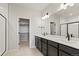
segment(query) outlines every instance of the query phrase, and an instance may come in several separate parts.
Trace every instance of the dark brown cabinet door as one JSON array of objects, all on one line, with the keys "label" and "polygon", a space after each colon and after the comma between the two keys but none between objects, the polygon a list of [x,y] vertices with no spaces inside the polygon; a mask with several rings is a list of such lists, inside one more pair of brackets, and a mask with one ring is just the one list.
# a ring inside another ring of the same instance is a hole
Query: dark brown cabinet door
[{"label": "dark brown cabinet door", "polygon": [[47,56],[47,49],[42,48],[42,54],[45,56]]},{"label": "dark brown cabinet door", "polygon": [[68,53],[67,54],[71,55],[72,56],[79,56],[79,50],[68,46],[60,44],[59,46],[59,50],[60,49],[64,51]]},{"label": "dark brown cabinet door", "polygon": [[48,45],[51,45],[57,48],[58,48],[58,43],[48,40]]},{"label": "dark brown cabinet door", "polygon": [[42,43],[42,50],[41,50],[43,54],[43,55],[47,56],[47,43],[43,42]]},{"label": "dark brown cabinet door", "polygon": [[49,45],[48,46],[48,56],[57,56],[57,48],[53,47]]},{"label": "dark brown cabinet door", "polygon": [[38,40],[36,39],[38,39],[36,35],[35,38],[35,45],[37,49],[38,44]]},{"label": "dark brown cabinet door", "polygon": [[35,45],[36,47],[43,55],[48,56],[79,56],[79,49],[76,49],[62,44],[48,40],[37,36],[35,36]]},{"label": "dark brown cabinet door", "polygon": [[41,51],[41,38],[36,36],[35,39],[35,45],[38,50]]},{"label": "dark brown cabinet door", "polygon": [[38,41],[38,48],[40,52],[41,50],[41,38],[39,38]]},{"label": "dark brown cabinet door", "polygon": [[59,51],[59,56],[70,56],[70,55],[62,51]]}]

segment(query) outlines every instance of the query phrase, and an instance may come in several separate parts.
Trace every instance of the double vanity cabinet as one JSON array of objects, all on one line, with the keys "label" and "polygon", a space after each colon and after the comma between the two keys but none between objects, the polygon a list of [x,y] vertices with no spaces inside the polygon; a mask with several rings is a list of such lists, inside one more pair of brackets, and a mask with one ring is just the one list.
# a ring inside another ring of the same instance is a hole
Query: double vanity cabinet
[{"label": "double vanity cabinet", "polygon": [[79,50],[75,48],[69,46],[56,42],[43,38],[36,36],[35,37],[35,45],[38,50],[45,56],[79,56]]}]

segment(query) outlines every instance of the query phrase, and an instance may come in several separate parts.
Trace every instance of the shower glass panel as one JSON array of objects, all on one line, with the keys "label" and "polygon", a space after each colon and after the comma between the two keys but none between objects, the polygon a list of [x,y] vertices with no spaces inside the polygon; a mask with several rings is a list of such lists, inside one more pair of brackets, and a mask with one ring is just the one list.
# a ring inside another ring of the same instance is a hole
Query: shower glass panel
[{"label": "shower glass panel", "polygon": [[0,55],[2,55],[4,53],[5,49],[5,19],[1,14],[0,17]]}]

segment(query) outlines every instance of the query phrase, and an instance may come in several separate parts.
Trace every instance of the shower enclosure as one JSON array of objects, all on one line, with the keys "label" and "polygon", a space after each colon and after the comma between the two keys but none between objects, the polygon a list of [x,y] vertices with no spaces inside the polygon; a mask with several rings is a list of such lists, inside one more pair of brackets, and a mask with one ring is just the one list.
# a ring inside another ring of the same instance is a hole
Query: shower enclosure
[{"label": "shower enclosure", "polygon": [[7,20],[5,16],[1,14],[0,15],[0,55],[3,55],[6,50],[6,20]]}]

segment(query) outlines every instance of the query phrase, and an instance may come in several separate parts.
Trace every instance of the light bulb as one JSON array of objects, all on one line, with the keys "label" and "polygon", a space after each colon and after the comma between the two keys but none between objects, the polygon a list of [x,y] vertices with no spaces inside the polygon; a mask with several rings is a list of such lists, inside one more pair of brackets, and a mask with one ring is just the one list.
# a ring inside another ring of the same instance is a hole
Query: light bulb
[{"label": "light bulb", "polygon": [[49,16],[47,13],[46,15],[42,17],[42,19],[46,19],[50,17]]}]

